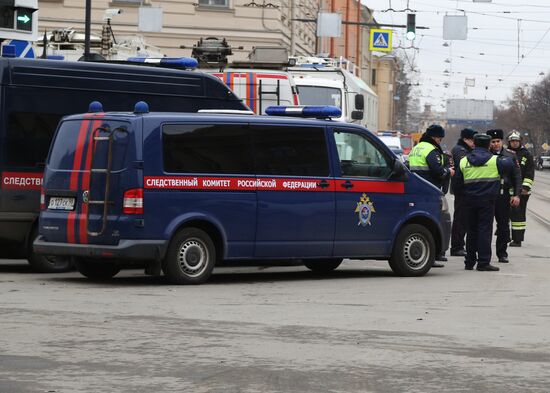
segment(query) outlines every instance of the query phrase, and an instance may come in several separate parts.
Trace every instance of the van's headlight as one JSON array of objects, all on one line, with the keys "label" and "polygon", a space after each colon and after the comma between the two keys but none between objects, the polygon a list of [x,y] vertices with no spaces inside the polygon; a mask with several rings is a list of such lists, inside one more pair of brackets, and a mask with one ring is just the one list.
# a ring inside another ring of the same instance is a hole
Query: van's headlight
[{"label": "van's headlight", "polygon": [[441,212],[448,212],[449,210],[449,208],[445,195],[442,195],[441,198]]}]

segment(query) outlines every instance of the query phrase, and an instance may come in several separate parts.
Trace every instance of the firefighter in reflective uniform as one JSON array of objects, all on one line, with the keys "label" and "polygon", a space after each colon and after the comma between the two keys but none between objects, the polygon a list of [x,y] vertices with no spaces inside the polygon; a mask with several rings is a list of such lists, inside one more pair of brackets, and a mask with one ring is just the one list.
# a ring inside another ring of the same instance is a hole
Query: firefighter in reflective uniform
[{"label": "firefighter in reflective uniform", "polygon": [[477,262],[477,271],[496,271],[500,269],[490,264],[491,258],[491,244],[493,229],[495,202],[500,190],[500,176],[507,176],[513,171],[514,163],[510,158],[493,155],[489,150],[491,136],[484,134],[478,134],[474,136],[475,149],[461,159],[456,175],[456,188],[464,197],[465,214],[467,226],[465,269],[472,271]]},{"label": "firefighter in reflective uniform", "polygon": [[[454,174],[454,168],[445,166],[444,153],[440,145],[445,135],[445,131],[443,127],[434,124],[428,127],[422,136],[419,143],[412,149],[409,155],[409,164],[411,171],[428,181],[441,190],[447,179]],[[435,258],[438,261],[445,261],[447,260],[443,253]],[[443,267],[443,264],[435,262],[432,267]]]},{"label": "firefighter in reflective uniform", "polygon": [[491,142],[490,149],[493,154],[502,157],[509,157],[514,163],[514,169],[510,175],[501,177],[501,185],[499,194],[496,200],[495,210],[496,230],[496,252],[499,262],[504,263],[509,262],[507,250],[508,242],[510,242],[510,208],[518,206],[520,202],[521,186],[522,179],[519,164],[516,159],[516,153],[503,147],[504,132],[500,129],[487,130],[487,135],[491,136]]},{"label": "firefighter in reflective uniform", "polygon": [[511,209],[510,216],[512,231],[512,241],[508,246],[515,247],[520,247],[524,237],[526,226],[526,208],[534,181],[534,160],[532,155],[522,144],[520,132],[513,130],[508,136],[508,148],[516,153],[516,157],[519,163],[522,177],[522,189],[520,197],[520,205]]}]

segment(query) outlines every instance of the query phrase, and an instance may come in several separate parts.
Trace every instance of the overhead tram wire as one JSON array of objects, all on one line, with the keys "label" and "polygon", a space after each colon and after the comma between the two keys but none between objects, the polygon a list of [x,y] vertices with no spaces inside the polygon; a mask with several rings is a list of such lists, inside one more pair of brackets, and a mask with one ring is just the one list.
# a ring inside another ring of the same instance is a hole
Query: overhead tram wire
[{"label": "overhead tram wire", "polygon": [[[550,31],[550,27],[549,27],[540,39],[535,47],[532,48],[527,54],[522,57],[518,63],[513,69],[504,79],[505,79],[512,75],[515,71],[523,62],[538,46],[543,39],[547,36]],[[496,86],[499,84],[497,83],[495,86]],[[494,86],[490,87],[493,88]]]},{"label": "overhead tram wire", "polygon": [[[506,3],[490,2],[492,3],[487,3],[483,5],[491,6],[512,7],[528,7],[545,8],[550,9],[550,6],[541,5],[527,4],[514,4]],[[473,2],[470,0],[446,0],[448,1],[460,3],[466,3],[470,4]]]},{"label": "overhead tram wire", "polygon": [[497,15],[492,15],[484,12],[474,11],[467,9],[463,9],[441,6],[435,6],[431,4],[420,2],[422,1],[416,1],[416,3],[424,5],[430,7],[434,7],[443,8],[450,11],[454,11],[474,14],[478,15],[482,15],[490,17],[511,20],[515,20],[520,19],[524,21],[536,23],[541,23],[550,24],[550,20],[542,20],[522,18],[509,17],[505,16]]}]

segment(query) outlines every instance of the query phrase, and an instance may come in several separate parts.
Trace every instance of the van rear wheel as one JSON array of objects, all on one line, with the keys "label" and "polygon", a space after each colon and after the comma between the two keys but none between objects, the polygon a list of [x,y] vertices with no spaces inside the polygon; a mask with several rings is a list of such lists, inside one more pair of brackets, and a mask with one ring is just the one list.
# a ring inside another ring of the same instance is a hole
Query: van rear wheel
[{"label": "van rear wheel", "polygon": [[335,258],[331,259],[323,259],[305,260],[304,263],[305,266],[312,271],[318,273],[328,273],[334,270],[339,267],[343,260],[342,258]]},{"label": "van rear wheel", "polygon": [[73,269],[73,262],[71,257],[57,256],[49,256],[36,254],[33,249],[34,240],[38,237],[38,232],[37,228],[34,228],[29,237],[29,241],[27,253],[27,259],[33,270],[43,273],[60,273],[67,272]]},{"label": "van rear wheel", "polygon": [[411,224],[403,227],[396,238],[391,256],[389,260],[390,267],[397,276],[424,276],[430,269],[435,259],[435,243],[432,235],[428,229],[423,226],[416,224]]},{"label": "van rear wheel", "polygon": [[210,276],[214,267],[216,259],[216,255],[214,243],[208,234],[202,230],[195,228],[184,228],[177,233],[173,238],[169,247],[163,266],[163,270],[169,281],[175,284],[200,284],[206,281]]},{"label": "van rear wheel", "polygon": [[75,265],[77,269],[81,274],[90,279],[99,281],[109,279],[113,277],[120,271],[120,267],[118,267],[114,261],[108,261],[106,262],[91,258],[78,257],[80,258],[75,258]]}]

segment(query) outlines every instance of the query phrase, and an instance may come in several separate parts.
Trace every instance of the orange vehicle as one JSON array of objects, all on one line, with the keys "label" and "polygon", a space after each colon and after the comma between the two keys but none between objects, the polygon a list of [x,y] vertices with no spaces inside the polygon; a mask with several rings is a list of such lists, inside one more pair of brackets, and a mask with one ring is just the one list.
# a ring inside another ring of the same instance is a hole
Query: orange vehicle
[{"label": "orange vehicle", "polygon": [[416,133],[412,133],[410,134],[412,139],[413,144],[412,142],[413,147],[418,144],[421,138],[422,134],[423,133],[418,132]]}]

